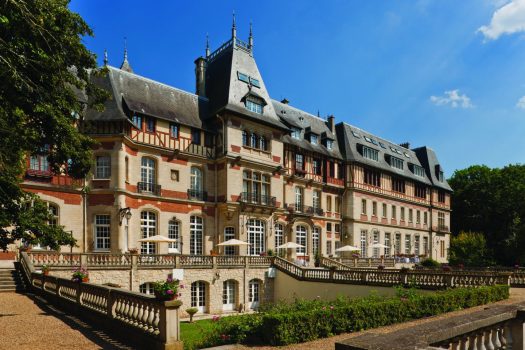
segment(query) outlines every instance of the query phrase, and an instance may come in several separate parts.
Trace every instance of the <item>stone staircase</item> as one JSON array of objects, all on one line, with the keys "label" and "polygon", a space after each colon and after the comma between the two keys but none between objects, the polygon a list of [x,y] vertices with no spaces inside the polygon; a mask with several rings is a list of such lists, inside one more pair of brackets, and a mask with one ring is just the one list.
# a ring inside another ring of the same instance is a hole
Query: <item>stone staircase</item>
[{"label": "stone staircase", "polygon": [[14,263],[12,267],[6,267],[0,268],[0,292],[21,292],[26,290],[25,285],[23,279],[19,270],[15,268]]}]

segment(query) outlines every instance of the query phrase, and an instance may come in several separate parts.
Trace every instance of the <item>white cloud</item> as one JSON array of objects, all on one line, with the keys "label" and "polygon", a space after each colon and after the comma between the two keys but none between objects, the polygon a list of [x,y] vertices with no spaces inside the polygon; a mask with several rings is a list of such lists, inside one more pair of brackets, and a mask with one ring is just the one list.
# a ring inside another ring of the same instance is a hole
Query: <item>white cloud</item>
[{"label": "white cloud", "polygon": [[492,16],[491,21],[489,25],[480,27],[478,31],[482,33],[487,40],[495,40],[504,34],[510,34],[525,31],[525,0],[512,0],[496,10]]},{"label": "white cloud", "polygon": [[471,99],[465,94],[461,95],[458,89],[454,89],[456,90],[445,91],[444,96],[431,96],[430,101],[436,105],[440,106],[443,105],[449,105],[453,108],[461,107],[462,108],[471,108],[475,106],[471,103]]},{"label": "white cloud", "polygon": [[517,107],[521,109],[525,109],[525,96],[524,96],[520,98],[517,103],[516,106]]}]

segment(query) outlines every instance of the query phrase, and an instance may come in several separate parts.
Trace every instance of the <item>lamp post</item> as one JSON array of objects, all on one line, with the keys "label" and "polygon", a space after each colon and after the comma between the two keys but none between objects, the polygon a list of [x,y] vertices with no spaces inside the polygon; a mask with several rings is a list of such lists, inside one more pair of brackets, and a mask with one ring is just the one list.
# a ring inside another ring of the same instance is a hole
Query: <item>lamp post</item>
[{"label": "lamp post", "polygon": [[127,208],[120,208],[119,211],[119,226],[121,226],[124,218],[126,219],[125,230],[125,237],[126,241],[125,250],[129,250],[129,220],[131,219],[132,215],[131,211],[129,207],[125,207]]}]

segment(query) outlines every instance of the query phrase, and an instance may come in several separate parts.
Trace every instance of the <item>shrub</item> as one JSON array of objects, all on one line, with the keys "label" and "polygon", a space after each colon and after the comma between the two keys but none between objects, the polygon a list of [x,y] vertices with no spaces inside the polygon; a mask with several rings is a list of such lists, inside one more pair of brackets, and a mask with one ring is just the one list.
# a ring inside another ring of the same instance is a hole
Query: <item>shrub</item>
[{"label": "shrub", "polygon": [[421,263],[422,266],[427,267],[433,268],[440,267],[440,263],[439,263],[435,260],[431,258],[430,258],[423,260]]},{"label": "shrub", "polygon": [[185,310],[189,315],[190,317],[190,321],[188,322],[192,323],[193,321],[193,317],[198,311],[198,309],[194,307],[190,308],[189,308]]}]

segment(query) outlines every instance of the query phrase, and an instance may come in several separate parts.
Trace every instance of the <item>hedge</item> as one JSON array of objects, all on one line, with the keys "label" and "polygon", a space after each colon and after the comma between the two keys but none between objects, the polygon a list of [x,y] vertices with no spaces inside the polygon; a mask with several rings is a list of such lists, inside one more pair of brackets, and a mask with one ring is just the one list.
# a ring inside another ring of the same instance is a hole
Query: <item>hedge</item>
[{"label": "hedge", "polygon": [[400,293],[395,297],[385,297],[373,296],[353,299],[341,298],[331,302],[317,300],[313,301],[297,301],[292,304],[275,306],[267,309],[260,313],[247,315],[227,317],[220,319],[212,333],[207,335],[202,345],[210,346],[228,343],[260,343],[274,345],[284,345],[314,340],[346,332],[354,332],[411,320],[498,301],[509,298],[509,286],[485,286],[476,288],[460,288],[437,292],[431,294],[407,293]]}]

